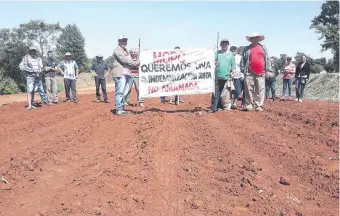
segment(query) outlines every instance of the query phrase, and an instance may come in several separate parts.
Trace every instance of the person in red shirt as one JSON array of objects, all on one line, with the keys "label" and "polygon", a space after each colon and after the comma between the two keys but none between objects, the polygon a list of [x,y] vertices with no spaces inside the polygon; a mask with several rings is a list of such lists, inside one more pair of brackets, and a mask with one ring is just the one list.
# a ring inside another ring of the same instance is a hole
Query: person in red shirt
[{"label": "person in red shirt", "polygon": [[264,39],[264,36],[257,33],[253,33],[245,38],[252,43],[244,49],[243,52],[240,67],[241,72],[245,75],[244,82],[244,93],[245,91],[244,109],[242,110],[248,111],[252,111],[255,107],[255,111],[263,111],[262,107],[264,103],[265,97],[265,78],[266,74],[270,71],[270,65],[269,56],[266,47],[258,42],[265,40]]}]

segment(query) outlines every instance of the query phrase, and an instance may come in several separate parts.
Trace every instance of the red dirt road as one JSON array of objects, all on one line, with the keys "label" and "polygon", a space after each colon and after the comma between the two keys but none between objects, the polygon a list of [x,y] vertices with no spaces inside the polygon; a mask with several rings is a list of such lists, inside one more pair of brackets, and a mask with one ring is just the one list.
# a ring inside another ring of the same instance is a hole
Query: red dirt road
[{"label": "red dirt road", "polygon": [[[80,104],[62,104],[39,108],[28,112],[24,110],[24,102],[0,106],[1,129],[0,174],[8,180],[8,184],[0,183],[0,215],[12,216],[95,215],[108,216],[117,215],[128,216],[132,215],[145,216],[190,216],[230,215],[237,216],[262,215],[277,216],[282,215],[333,216],[339,213],[339,163],[338,158],[339,104],[314,101],[302,103],[289,102],[267,103],[265,113],[247,113],[236,111],[213,113],[200,112],[196,107],[208,107],[210,96],[189,96],[183,97],[186,103],[179,106],[165,105],[159,103],[159,99],[146,100],[144,111],[121,117],[113,116],[110,112],[114,104],[98,104],[92,102],[94,95],[80,95]],[[279,183],[282,175],[291,185],[283,185]],[[131,107],[131,111],[141,111],[141,108]]]}]

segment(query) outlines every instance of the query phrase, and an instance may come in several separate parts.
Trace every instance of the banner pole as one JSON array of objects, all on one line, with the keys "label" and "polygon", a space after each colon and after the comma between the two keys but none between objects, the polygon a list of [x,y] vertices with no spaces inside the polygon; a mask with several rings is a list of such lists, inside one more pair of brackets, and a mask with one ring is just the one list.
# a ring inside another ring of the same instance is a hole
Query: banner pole
[{"label": "banner pole", "polygon": [[[218,60],[217,56],[218,57],[217,53],[218,55],[219,36],[219,32],[217,32],[217,36],[216,47],[215,62],[216,61]],[[212,93],[211,104],[211,110],[214,108],[212,107],[214,103],[215,87],[216,83],[215,85],[215,81],[213,83],[214,92]],[[214,72],[215,78],[216,80],[216,65],[215,67],[215,71]]]},{"label": "banner pole", "polygon": [[140,54],[140,38],[139,38],[138,51],[138,57]]}]

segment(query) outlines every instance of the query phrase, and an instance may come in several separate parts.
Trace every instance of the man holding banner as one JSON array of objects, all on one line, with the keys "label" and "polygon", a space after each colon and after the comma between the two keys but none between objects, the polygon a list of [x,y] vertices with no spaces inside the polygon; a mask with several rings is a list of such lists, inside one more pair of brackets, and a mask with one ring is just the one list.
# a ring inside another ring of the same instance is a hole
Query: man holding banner
[{"label": "man holding banner", "polygon": [[229,40],[227,39],[222,39],[220,43],[221,49],[217,52],[215,66],[216,64],[215,75],[215,87],[214,98],[213,98],[210,112],[213,113],[217,111],[221,104],[224,110],[231,110],[231,91],[230,87],[227,82],[235,72],[236,67],[234,54],[232,52],[228,52]]},{"label": "man holding banner", "polygon": [[[179,105],[181,103],[185,103],[183,102],[185,101],[181,100],[179,95],[176,95],[175,98],[175,105]],[[173,104],[172,96],[167,97],[169,98],[169,103]],[[161,98],[161,102],[164,103],[165,103],[165,96],[162,96]],[[176,51],[180,51],[180,47],[178,46],[177,46],[173,49]]]},{"label": "man holding banner", "polygon": [[128,38],[123,35],[121,35],[118,40],[118,45],[115,49],[113,53],[113,67],[112,74],[115,84],[115,114],[120,116],[125,114],[124,107],[124,92],[128,92],[129,83],[130,77],[131,79],[130,73],[131,73],[130,69],[139,65],[139,60],[133,60],[126,49],[127,43]]},{"label": "man holding banner", "polygon": [[[137,101],[139,106],[143,107],[143,97],[142,99],[139,95],[139,77],[138,79],[139,73],[139,69],[137,65],[136,67],[132,68],[131,71],[131,79],[129,85],[129,90],[126,96],[125,97],[125,103],[128,105],[130,105],[130,99],[132,88],[133,84],[134,85],[137,97]],[[130,52],[131,58],[134,60],[138,60],[138,56],[139,54],[137,49],[134,48],[130,50]]]}]

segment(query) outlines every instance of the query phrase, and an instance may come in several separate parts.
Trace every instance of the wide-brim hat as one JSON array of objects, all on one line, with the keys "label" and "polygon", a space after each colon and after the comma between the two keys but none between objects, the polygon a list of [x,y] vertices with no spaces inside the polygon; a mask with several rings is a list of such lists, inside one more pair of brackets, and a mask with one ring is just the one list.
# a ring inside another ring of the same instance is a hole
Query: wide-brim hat
[{"label": "wide-brim hat", "polygon": [[63,56],[71,56],[73,55],[69,52],[68,52]]},{"label": "wide-brim hat", "polygon": [[246,39],[250,42],[250,39],[255,37],[259,37],[261,42],[262,41],[265,39],[264,35],[257,33],[253,33],[251,34],[247,36],[246,35]]}]

